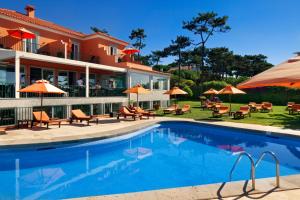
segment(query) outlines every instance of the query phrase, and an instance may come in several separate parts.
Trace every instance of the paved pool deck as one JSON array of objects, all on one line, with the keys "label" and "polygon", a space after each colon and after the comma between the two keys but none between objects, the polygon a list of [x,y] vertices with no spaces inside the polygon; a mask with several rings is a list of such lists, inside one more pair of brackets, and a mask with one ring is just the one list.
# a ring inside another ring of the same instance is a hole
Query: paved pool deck
[{"label": "paved pool deck", "polygon": [[[50,129],[41,128],[27,129],[28,128],[8,130],[6,134],[0,135],[0,148],[15,148],[36,145],[52,145],[58,143],[81,141],[88,141],[97,140],[114,137],[127,134],[164,121],[186,121],[195,123],[250,130],[257,134],[283,135],[287,136],[300,138],[300,130],[287,129],[278,127],[239,123],[218,121],[196,121],[192,119],[188,119],[161,117],[156,117],[155,119],[131,121],[133,120],[118,120],[114,118],[104,118],[100,120],[98,124],[93,123],[89,126],[78,124],[69,125],[65,122],[60,129],[57,125],[50,126]],[[117,200],[179,200],[188,199],[186,200],[205,199],[221,199],[225,198],[232,199],[262,198],[277,199],[300,199],[300,175],[294,175],[290,176],[285,176],[281,177],[281,187],[276,189],[274,178],[261,179],[257,179],[257,183],[256,190],[252,191],[250,183],[243,181],[224,183],[213,184],[190,187],[175,188],[151,191],[114,195],[91,197],[85,197],[82,199]]]},{"label": "paved pool deck", "polygon": [[5,134],[0,134],[0,147],[18,147],[30,145],[50,145],[54,143],[78,141],[81,140],[98,140],[123,135],[131,132],[136,131],[151,125],[166,121],[186,121],[195,123],[213,125],[232,128],[252,130],[259,134],[282,135],[300,138],[300,130],[285,129],[280,127],[268,126],[230,122],[216,121],[197,121],[192,119],[188,119],[165,117],[156,117],[154,120],[153,118],[134,121],[130,120],[118,120],[114,118],[104,118],[99,120],[99,124],[91,123],[90,127],[88,125],[79,123],[70,125],[67,123],[63,123],[60,129],[57,125],[52,125],[49,129],[36,127],[32,129],[26,128],[8,130]]}]

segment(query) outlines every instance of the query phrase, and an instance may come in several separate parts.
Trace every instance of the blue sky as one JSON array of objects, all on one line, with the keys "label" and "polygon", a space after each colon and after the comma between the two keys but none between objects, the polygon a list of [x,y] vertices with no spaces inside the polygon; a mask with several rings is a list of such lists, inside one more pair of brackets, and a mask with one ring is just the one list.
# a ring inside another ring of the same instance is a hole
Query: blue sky
[{"label": "blue sky", "polygon": [[121,39],[129,41],[128,37],[132,29],[140,27],[145,29],[147,35],[146,46],[142,53],[147,54],[154,50],[162,49],[170,44],[171,39],[174,39],[178,35],[185,35],[189,36],[196,41],[199,41],[197,37],[187,31],[182,29],[182,21],[189,20],[199,12],[213,11],[221,15],[229,15],[229,21],[228,22],[232,29],[229,33],[215,35],[208,43],[208,47],[218,47],[225,46],[232,50],[238,54],[256,54],[260,53],[268,56],[268,61],[274,64],[277,64],[292,56],[294,51],[300,51],[300,14],[299,10],[300,4],[300,0],[130,0],[114,0],[112,1],[100,0],[12,0],[1,0],[0,7],[11,9],[23,12],[26,4],[32,4],[37,8],[36,15],[41,18],[86,33],[90,33],[90,26],[95,26],[107,29],[110,34]]}]

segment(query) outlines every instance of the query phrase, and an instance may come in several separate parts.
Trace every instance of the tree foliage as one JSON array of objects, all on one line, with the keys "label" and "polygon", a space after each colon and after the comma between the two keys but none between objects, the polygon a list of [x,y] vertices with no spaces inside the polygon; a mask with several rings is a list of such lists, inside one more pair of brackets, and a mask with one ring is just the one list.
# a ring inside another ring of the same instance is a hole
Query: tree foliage
[{"label": "tree foliage", "polygon": [[[145,47],[147,45],[143,42],[145,42],[145,38],[147,37],[145,33],[144,29],[140,28],[139,28],[132,30],[132,31],[129,37],[132,41],[133,40],[132,46],[139,50],[139,51]],[[138,54],[138,58],[140,61],[140,51]]]},{"label": "tree foliage", "polygon": [[177,36],[175,40],[172,40],[170,45],[164,49],[164,52],[168,55],[176,56],[177,57],[179,73],[178,75],[179,77],[179,81],[180,83],[180,79],[181,73],[180,75],[181,69],[182,57],[182,53],[185,48],[191,45],[191,41],[188,37],[184,36]]},{"label": "tree foliage", "polygon": [[108,34],[108,31],[107,30],[103,28],[103,29],[96,27],[92,27],[94,26],[90,27],[90,29],[96,33],[100,33],[99,32],[101,33]]},{"label": "tree foliage", "polygon": [[183,22],[183,28],[188,30],[195,34],[196,35],[200,35],[200,42],[195,46],[199,46],[201,51],[200,50],[201,60],[201,70],[205,72],[205,63],[204,59],[205,55],[205,48],[206,44],[210,37],[216,33],[223,33],[228,32],[231,28],[227,25],[228,17],[229,16],[225,16],[219,17],[217,13],[211,12],[208,12],[204,13],[200,13],[195,17],[194,17],[189,21]]}]

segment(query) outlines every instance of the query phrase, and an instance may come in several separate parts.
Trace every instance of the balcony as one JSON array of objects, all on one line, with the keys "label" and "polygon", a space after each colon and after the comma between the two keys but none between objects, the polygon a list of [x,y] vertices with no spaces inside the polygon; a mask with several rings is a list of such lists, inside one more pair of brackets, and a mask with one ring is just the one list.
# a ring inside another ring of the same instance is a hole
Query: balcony
[{"label": "balcony", "polygon": [[[19,51],[27,52],[37,54],[51,56],[61,58],[65,58],[65,46],[59,41],[57,41],[49,43],[37,43],[30,41],[22,41],[19,39],[14,38],[7,36],[3,37],[0,37],[0,48],[5,49]],[[85,59],[81,59],[80,55],[76,54],[72,51],[70,52],[68,51],[67,55],[67,59],[74,60],[78,60],[82,61],[96,64],[100,64],[101,63],[101,59],[99,55],[91,55],[89,56]]]}]

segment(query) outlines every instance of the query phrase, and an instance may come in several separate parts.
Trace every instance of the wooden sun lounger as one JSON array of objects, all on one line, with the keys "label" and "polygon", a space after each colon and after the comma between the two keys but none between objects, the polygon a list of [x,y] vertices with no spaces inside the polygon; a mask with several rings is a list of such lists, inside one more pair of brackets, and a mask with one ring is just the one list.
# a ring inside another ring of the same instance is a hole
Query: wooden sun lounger
[{"label": "wooden sun lounger", "polygon": [[156,115],[154,112],[146,111],[139,107],[134,107],[135,113],[140,114],[143,116],[147,117],[149,119],[151,117],[155,118],[155,114]]},{"label": "wooden sun lounger", "polygon": [[191,113],[191,106],[189,104],[185,104],[181,109],[177,109],[176,112],[176,114],[183,114],[188,112]]},{"label": "wooden sun lounger", "polygon": [[300,104],[294,104],[294,106],[293,104],[289,110],[289,114],[291,115],[297,113],[295,114],[299,114],[300,112]]},{"label": "wooden sun lounger", "polygon": [[212,112],[212,116],[214,117],[218,116],[222,116],[226,114],[230,115],[229,114],[229,107],[227,106],[221,106],[219,109]]},{"label": "wooden sun lounger", "polygon": [[177,104],[174,104],[169,107],[163,110],[164,114],[167,114],[177,112],[175,111],[179,108]]},{"label": "wooden sun lounger", "polygon": [[122,106],[119,111],[119,113],[117,113],[117,118],[118,120],[121,116],[125,118],[126,119],[128,117],[132,117],[134,121],[135,120],[137,119],[135,118],[139,118],[142,119],[142,115],[137,113],[134,113],[129,110],[128,109],[126,106]]},{"label": "wooden sun lounger", "polygon": [[273,111],[272,103],[267,102],[263,102],[262,105],[262,111],[270,112]]},{"label": "wooden sun lounger", "polygon": [[70,124],[72,124],[75,119],[76,121],[79,120],[80,122],[85,121],[87,121],[87,125],[89,125],[91,119],[92,121],[93,117],[92,116],[88,116],[83,112],[81,111],[83,110],[77,109],[76,110],[72,110],[72,115],[70,120]]},{"label": "wooden sun lounger", "polygon": [[61,122],[64,120],[57,119],[53,119],[49,118],[49,117],[45,111],[44,112],[43,110],[41,115],[41,111],[35,111],[37,112],[33,112],[33,119],[31,123],[31,128],[33,127],[34,123],[38,123],[39,124],[41,122],[47,126],[47,130],[49,128],[49,124],[55,124],[59,126],[60,129],[61,125]]},{"label": "wooden sun lounger", "polygon": [[292,107],[292,106],[296,104],[295,102],[288,102],[287,105],[286,110],[290,110]]},{"label": "wooden sun lounger", "polygon": [[234,113],[234,119],[239,119],[244,118],[247,114],[250,118],[251,117],[250,108],[249,106],[241,106],[239,110]]}]

